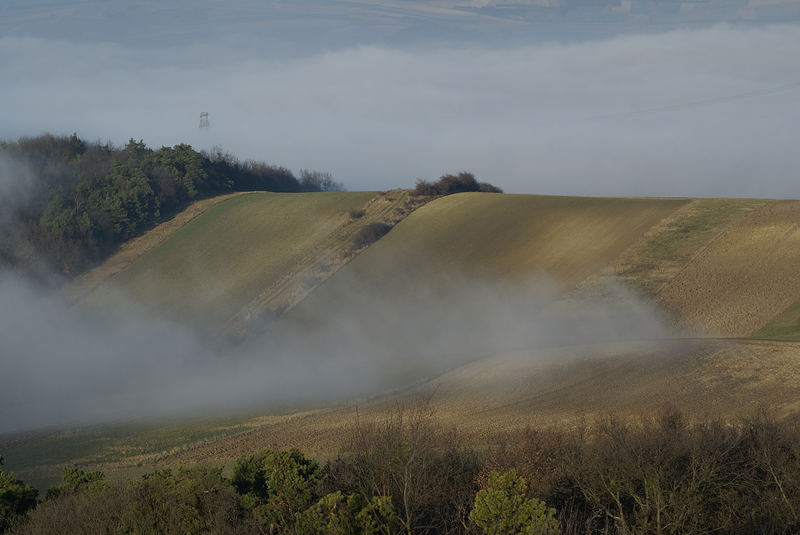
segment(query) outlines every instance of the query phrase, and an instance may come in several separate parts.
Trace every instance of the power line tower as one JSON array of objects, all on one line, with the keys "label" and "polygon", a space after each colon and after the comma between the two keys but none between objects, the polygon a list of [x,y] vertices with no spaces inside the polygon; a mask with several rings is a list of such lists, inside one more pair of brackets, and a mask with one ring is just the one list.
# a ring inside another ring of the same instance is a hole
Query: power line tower
[{"label": "power line tower", "polygon": [[200,115],[200,122],[199,127],[200,129],[209,128],[209,125],[208,112],[201,112]]}]

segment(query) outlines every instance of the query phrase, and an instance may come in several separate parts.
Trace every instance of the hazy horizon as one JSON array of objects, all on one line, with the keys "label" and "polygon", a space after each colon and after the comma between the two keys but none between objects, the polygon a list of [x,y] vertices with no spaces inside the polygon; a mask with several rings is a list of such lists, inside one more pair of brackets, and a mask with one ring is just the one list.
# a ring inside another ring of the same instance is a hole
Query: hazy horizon
[{"label": "hazy horizon", "polygon": [[[0,96],[7,105],[0,127],[0,139],[75,132],[85,139],[123,144],[132,137],[155,147],[187,142],[199,150],[219,146],[241,158],[263,160],[298,171],[301,167],[329,171],[352,191],[410,187],[417,178],[433,179],[444,173],[468,170],[510,192],[606,195],[800,197],[796,179],[800,156],[793,146],[800,135],[800,77],[795,73],[800,44],[800,4],[786,0],[748,0],[726,3],[649,1],[584,3],[576,0],[446,1],[233,2],[112,2],[11,0],[0,7]],[[210,129],[198,129],[201,111],[209,112]]]}]

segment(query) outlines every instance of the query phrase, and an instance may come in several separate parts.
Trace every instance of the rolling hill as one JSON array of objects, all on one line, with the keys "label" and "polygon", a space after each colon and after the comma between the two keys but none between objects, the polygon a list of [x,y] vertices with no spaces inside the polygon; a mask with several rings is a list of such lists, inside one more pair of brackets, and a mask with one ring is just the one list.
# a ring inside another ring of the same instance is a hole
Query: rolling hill
[{"label": "rolling hill", "polygon": [[[415,376],[397,374],[397,390],[348,406],[235,418],[233,423],[201,425],[197,441],[167,426],[163,447],[120,455],[120,444],[83,457],[86,464],[123,471],[200,460],[223,461],[264,446],[297,447],[322,456],[336,452],[346,430],[358,415],[381,416],[397,406],[428,398],[441,419],[478,443],[491,433],[533,425],[558,424],[613,413],[635,417],[669,404],[697,418],[746,416],[765,406],[782,416],[798,410],[800,353],[800,284],[793,275],[800,258],[800,202],[774,200],[605,198],[466,193],[439,198],[421,206],[404,191],[380,193],[245,194],[211,203],[123,260],[113,260],[75,286],[82,307],[138,301],[167,317],[178,317],[240,333],[279,315],[282,328],[319,328],[332,314],[380,334],[400,330],[390,313],[418,316],[443,331],[461,322],[463,336],[456,356]],[[643,330],[641,340],[598,337],[596,341],[571,333],[548,343],[516,347],[494,346],[468,321],[493,315],[506,302],[512,307],[540,298],[542,283],[548,290],[530,320],[547,322],[549,310],[593,308],[600,315],[633,301],[632,315],[656,312],[665,325],[658,338]],[[352,247],[354,234],[375,221],[395,225],[389,233],[364,250]],[[404,340],[417,336],[413,330],[388,338],[397,372],[421,362],[402,355]],[[468,288],[481,289],[466,300],[453,299]],[[499,284],[504,291],[483,291],[488,280]],[[437,344],[430,354],[448,349]]]},{"label": "rolling hill", "polygon": [[[119,254],[78,281],[72,289],[78,300],[95,305],[113,303],[120,295],[144,303],[168,317],[236,328],[264,314],[273,316],[299,305],[292,316],[305,319],[328,302],[347,310],[349,297],[367,292],[388,298],[395,292],[425,284],[460,284],[458,277],[500,280],[512,283],[541,278],[553,283],[559,292],[588,292],[613,280],[657,303],[673,320],[680,333],[693,336],[765,337],[779,327],[781,339],[793,339],[793,308],[800,300],[800,283],[791,276],[800,256],[797,227],[800,218],[800,202],[734,199],[633,199],[463,193],[434,200],[403,219],[414,207],[405,191],[386,196],[372,193],[246,194],[208,205],[188,221],[161,232],[160,242],[135,254]],[[390,233],[359,255],[350,242],[357,230],[376,221],[393,223],[402,220]],[[365,215],[354,219],[348,214],[366,207]]]},{"label": "rolling hill", "polygon": [[[168,223],[141,237],[144,243],[153,241],[152,234],[162,238],[154,247],[138,247],[138,254],[127,249],[76,282],[73,292],[82,306],[127,306],[132,301],[165,317],[207,327],[232,329],[237,318],[249,313],[248,305],[261,299],[274,302],[263,303],[273,312],[286,308],[313,285],[316,276],[341,264],[352,253],[348,241],[358,228],[374,220],[389,217],[401,202],[386,201],[387,196],[365,192],[361,193],[317,193],[295,194],[256,193],[235,195],[218,204],[210,204],[182,224]],[[354,222],[350,214],[363,209],[365,213]],[[162,236],[164,226],[174,227],[167,236]],[[117,270],[108,267],[115,264],[124,264]]]}]

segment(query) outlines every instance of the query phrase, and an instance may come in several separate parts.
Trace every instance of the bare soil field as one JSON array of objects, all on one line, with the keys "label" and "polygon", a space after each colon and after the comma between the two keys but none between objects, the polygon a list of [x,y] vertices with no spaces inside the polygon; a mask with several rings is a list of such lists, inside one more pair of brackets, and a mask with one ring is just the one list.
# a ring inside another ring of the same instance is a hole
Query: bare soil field
[{"label": "bare soil field", "polygon": [[800,300],[800,279],[796,276],[800,261],[800,201],[778,201],[769,203],[727,226],[672,279],[661,288],[657,296],[657,302],[673,313],[678,327],[686,334],[737,337],[749,336],[763,327],[784,310]]},{"label": "bare soil field", "polygon": [[692,199],[673,213],[648,230],[643,240],[635,244],[621,254],[615,261],[611,271],[614,275],[650,297],[655,297],[661,288],[675,278],[697,254],[701,251],[727,226],[739,220],[747,215],[773,201],[746,199]]}]

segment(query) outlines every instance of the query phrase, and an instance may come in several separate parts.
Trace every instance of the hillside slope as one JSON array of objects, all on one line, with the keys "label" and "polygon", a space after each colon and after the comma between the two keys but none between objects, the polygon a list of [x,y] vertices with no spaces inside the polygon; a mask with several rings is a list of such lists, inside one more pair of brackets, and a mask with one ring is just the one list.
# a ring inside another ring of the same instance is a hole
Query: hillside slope
[{"label": "hillside slope", "polygon": [[166,317],[206,325],[224,325],[256,296],[285,277],[303,268],[343,238],[333,234],[350,220],[349,211],[363,208],[376,194],[368,192],[357,193],[316,193],[294,194],[252,193],[228,200],[192,220],[144,255],[91,291],[84,300],[85,304],[96,306],[132,301],[142,304]]},{"label": "hillside slope", "polygon": [[[651,300],[671,316],[675,328],[686,335],[747,337],[758,331],[791,340],[800,334],[795,304],[800,302],[800,282],[791,275],[800,258],[797,227],[800,223],[800,202],[733,199],[629,199],[464,193],[437,199],[416,210],[381,240],[356,256],[349,241],[357,230],[373,221],[399,222],[416,206],[405,191],[390,194],[354,193],[312,194],[249,194],[222,202],[179,228],[142,256],[131,260],[122,253],[78,281],[72,290],[88,304],[100,305],[130,298],[158,310],[163,315],[243,334],[264,315],[275,316],[301,303],[292,314],[295,320],[314,321],[315,310],[358,309],[361,295],[383,300],[407,293],[409,288],[458,286],[485,279],[519,284],[546,281],[558,293],[620,283]],[[365,217],[353,221],[349,212],[368,207]]]},{"label": "hillside slope", "polygon": [[[357,194],[248,195],[225,202],[192,221],[110,279],[126,294],[151,303],[176,316],[197,315],[198,321],[221,321],[261,308],[277,312],[287,309],[286,322],[301,327],[336,319],[335,328],[361,323],[375,343],[362,345],[364,367],[395,364],[394,372],[420,364],[420,356],[404,354],[405,347],[419,348],[429,333],[459,327],[444,343],[426,349],[423,359],[452,348],[475,350],[468,360],[459,355],[437,374],[429,367],[424,381],[392,391],[353,407],[329,408],[238,419],[234,425],[212,428],[202,443],[176,439],[180,452],[146,450],[130,462],[116,451],[101,450],[121,463],[108,466],[133,470],[203,460],[218,462],[265,447],[300,447],[313,454],[334,455],[357,417],[384,415],[398,406],[430,398],[438,415],[480,444],[493,432],[614,414],[636,417],[670,405],[685,411],[693,418],[747,416],[766,406],[782,417],[800,409],[800,342],[723,339],[613,342],[576,339],[548,346],[532,344],[513,350],[488,350],[496,341],[479,322],[526,299],[527,282],[545,280],[553,300],[578,305],[593,301],[602,315],[616,296],[605,290],[620,285],[647,302],[638,312],[659,308],[669,314],[673,327],[688,334],[746,337],[759,329],[797,340],[800,333],[800,286],[793,273],[800,262],[800,201],[708,199],[612,199],[523,195],[459,194],[437,199],[411,213],[375,244],[330,269],[320,265],[347,246],[355,228],[390,214],[402,219],[403,193],[389,195]],[[88,299],[94,303],[116,299],[112,286],[104,282]],[[500,281],[514,290],[508,295],[483,291],[485,281]],[[298,302],[293,293],[309,275],[315,288]],[[403,331],[403,315],[417,317],[410,325],[429,329]],[[447,295],[477,289],[472,299],[458,301]],[[367,215],[354,221],[348,211],[364,207]],[[487,328],[503,327],[506,316]],[[500,294],[508,301],[488,303]]]},{"label": "hillside slope", "polygon": [[691,334],[711,334],[721,336],[747,337],[763,327],[784,310],[800,299],[800,278],[796,275],[800,262],[800,201],[779,201],[770,203],[728,226],[717,236],[673,279],[658,292],[658,301],[678,314],[683,332]]},{"label": "hillside slope", "polygon": [[298,320],[311,321],[316,310],[328,310],[331,302],[345,310],[353,310],[365,294],[384,301],[407,294],[410,289],[435,287],[456,291],[465,284],[499,280],[513,285],[540,282],[552,283],[557,291],[569,290],[593,273],[610,264],[624,251],[641,240],[649,229],[689,201],[680,199],[628,199],[463,193],[438,199],[417,210],[399,224],[387,235],[356,258],[298,305],[291,315]]}]

